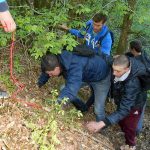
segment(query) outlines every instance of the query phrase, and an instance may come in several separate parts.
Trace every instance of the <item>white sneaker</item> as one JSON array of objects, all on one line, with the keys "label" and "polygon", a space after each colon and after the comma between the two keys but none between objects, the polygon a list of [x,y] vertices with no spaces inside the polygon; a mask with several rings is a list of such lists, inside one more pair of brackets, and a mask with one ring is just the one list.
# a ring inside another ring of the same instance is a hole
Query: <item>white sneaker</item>
[{"label": "white sneaker", "polygon": [[0,99],[5,99],[9,97],[9,94],[5,91],[0,91]]},{"label": "white sneaker", "polygon": [[136,146],[123,145],[120,147],[120,150],[136,150]]}]

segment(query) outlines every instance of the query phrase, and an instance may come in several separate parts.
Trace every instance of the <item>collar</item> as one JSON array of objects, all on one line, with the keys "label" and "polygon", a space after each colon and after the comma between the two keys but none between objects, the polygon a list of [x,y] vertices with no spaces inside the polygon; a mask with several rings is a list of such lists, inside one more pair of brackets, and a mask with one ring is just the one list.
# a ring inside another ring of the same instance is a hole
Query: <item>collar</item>
[{"label": "collar", "polygon": [[128,71],[120,77],[118,78],[119,77],[115,77],[114,82],[115,83],[121,81],[125,81],[129,75],[131,71],[131,69],[128,70],[130,71]]}]

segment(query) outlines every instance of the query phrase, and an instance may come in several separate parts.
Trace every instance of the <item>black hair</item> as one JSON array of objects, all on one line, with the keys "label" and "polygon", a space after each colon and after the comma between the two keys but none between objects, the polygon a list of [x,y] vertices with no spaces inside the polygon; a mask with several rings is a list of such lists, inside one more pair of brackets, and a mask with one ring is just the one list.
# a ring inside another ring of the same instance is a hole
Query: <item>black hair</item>
[{"label": "black hair", "polygon": [[42,72],[51,71],[52,71],[57,67],[60,65],[57,55],[51,54],[50,53],[45,55],[44,55],[41,60],[41,68]]},{"label": "black hair", "polygon": [[140,41],[136,40],[130,42],[130,46],[131,50],[134,49],[135,49],[135,51],[139,53],[140,52],[142,52],[142,45]]},{"label": "black hair", "polygon": [[98,22],[102,21],[104,24],[107,20],[107,16],[105,14],[101,13],[98,13],[94,15],[93,20],[94,22]]}]

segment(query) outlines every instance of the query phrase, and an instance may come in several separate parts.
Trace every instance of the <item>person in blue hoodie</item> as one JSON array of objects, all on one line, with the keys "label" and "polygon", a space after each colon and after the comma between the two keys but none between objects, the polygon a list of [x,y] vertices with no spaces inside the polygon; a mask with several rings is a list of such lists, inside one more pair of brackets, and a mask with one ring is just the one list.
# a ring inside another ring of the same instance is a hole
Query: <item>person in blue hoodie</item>
[{"label": "person in blue hoodie", "polygon": [[102,120],[98,122],[92,121],[87,124],[87,127],[89,131],[94,132],[99,132],[102,128],[110,126],[110,125],[118,123],[125,135],[124,134],[126,141],[126,145],[121,146],[120,149],[122,150],[126,150],[130,149],[131,150],[135,150],[136,143],[135,139],[137,126],[146,100],[143,96],[143,91],[139,77],[145,74],[146,69],[143,63],[140,61],[134,58],[128,57],[124,55],[120,55],[115,58],[113,64],[113,71],[114,77],[112,91],[113,89],[113,96],[115,103],[117,107],[116,111],[107,116]]},{"label": "person in blue hoodie", "polygon": [[62,75],[65,79],[65,85],[63,89],[61,90],[58,98],[58,102],[61,103],[61,100],[66,97],[75,107],[83,112],[87,111],[87,105],[81,100],[77,97],[78,91],[79,91],[81,87],[83,82],[86,83],[91,86],[94,92],[95,99],[94,102],[94,111],[98,120],[101,120],[105,118],[105,101],[109,90],[110,84],[110,77],[109,79],[110,74],[109,67],[105,60],[100,57],[100,56],[96,55],[92,57],[85,57],[77,55],[72,52],[71,52],[64,50],[60,55],[48,54],[43,57],[41,61],[41,66],[42,72],[38,80],[38,86],[40,87],[44,85],[48,80],[50,77]]},{"label": "person in blue hoodie", "polygon": [[[16,25],[8,9],[8,5],[6,1],[4,0],[0,0],[0,22],[3,27],[5,32],[12,32],[16,29]],[[7,98],[8,96],[7,92],[4,91],[0,89],[0,98]]]},{"label": "person in blue hoodie", "polygon": [[[94,50],[98,53],[102,53],[108,56],[110,55],[111,51],[112,44],[112,40],[111,35],[108,28],[106,24],[105,24],[107,20],[107,16],[105,14],[101,13],[97,13],[93,18],[86,23],[86,27],[83,27],[81,31],[76,29],[70,29],[66,26],[64,25],[60,25],[59,27],[70,32],[73,35],[77,36],[79,38],[85,38],[86,43],[86,47],[87,46]],[[103,40],[102,41],[99,39],[103,38]],[[83,34],[83,31],[85,31],[85,34]],[[104,39],[103,37],[104,35]]]}]

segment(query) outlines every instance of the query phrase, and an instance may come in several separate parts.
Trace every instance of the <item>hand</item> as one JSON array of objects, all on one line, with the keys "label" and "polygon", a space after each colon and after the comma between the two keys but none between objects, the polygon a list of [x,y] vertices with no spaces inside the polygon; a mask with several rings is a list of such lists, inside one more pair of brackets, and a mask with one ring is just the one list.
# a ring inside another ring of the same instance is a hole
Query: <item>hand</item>
[{"label": "hand", "polygon": [[64,30],[67,30],[68,32],[69,28],[65,25],[59,25],[58,27]]},{"label": "hand", "polygon": [[88,123],[87,122],[86,126],[89,131],[95,133],[100,131],[105,125],[106,124],[102,121],[98,122],[92,121]]},{"label": "hand", "polygon": [[15,31],[16,27],[16,25],[9,11],[8,10],[4,12],[0,12],[0,21],[2,25],[4,28],[5,32],[11,32]]}]

